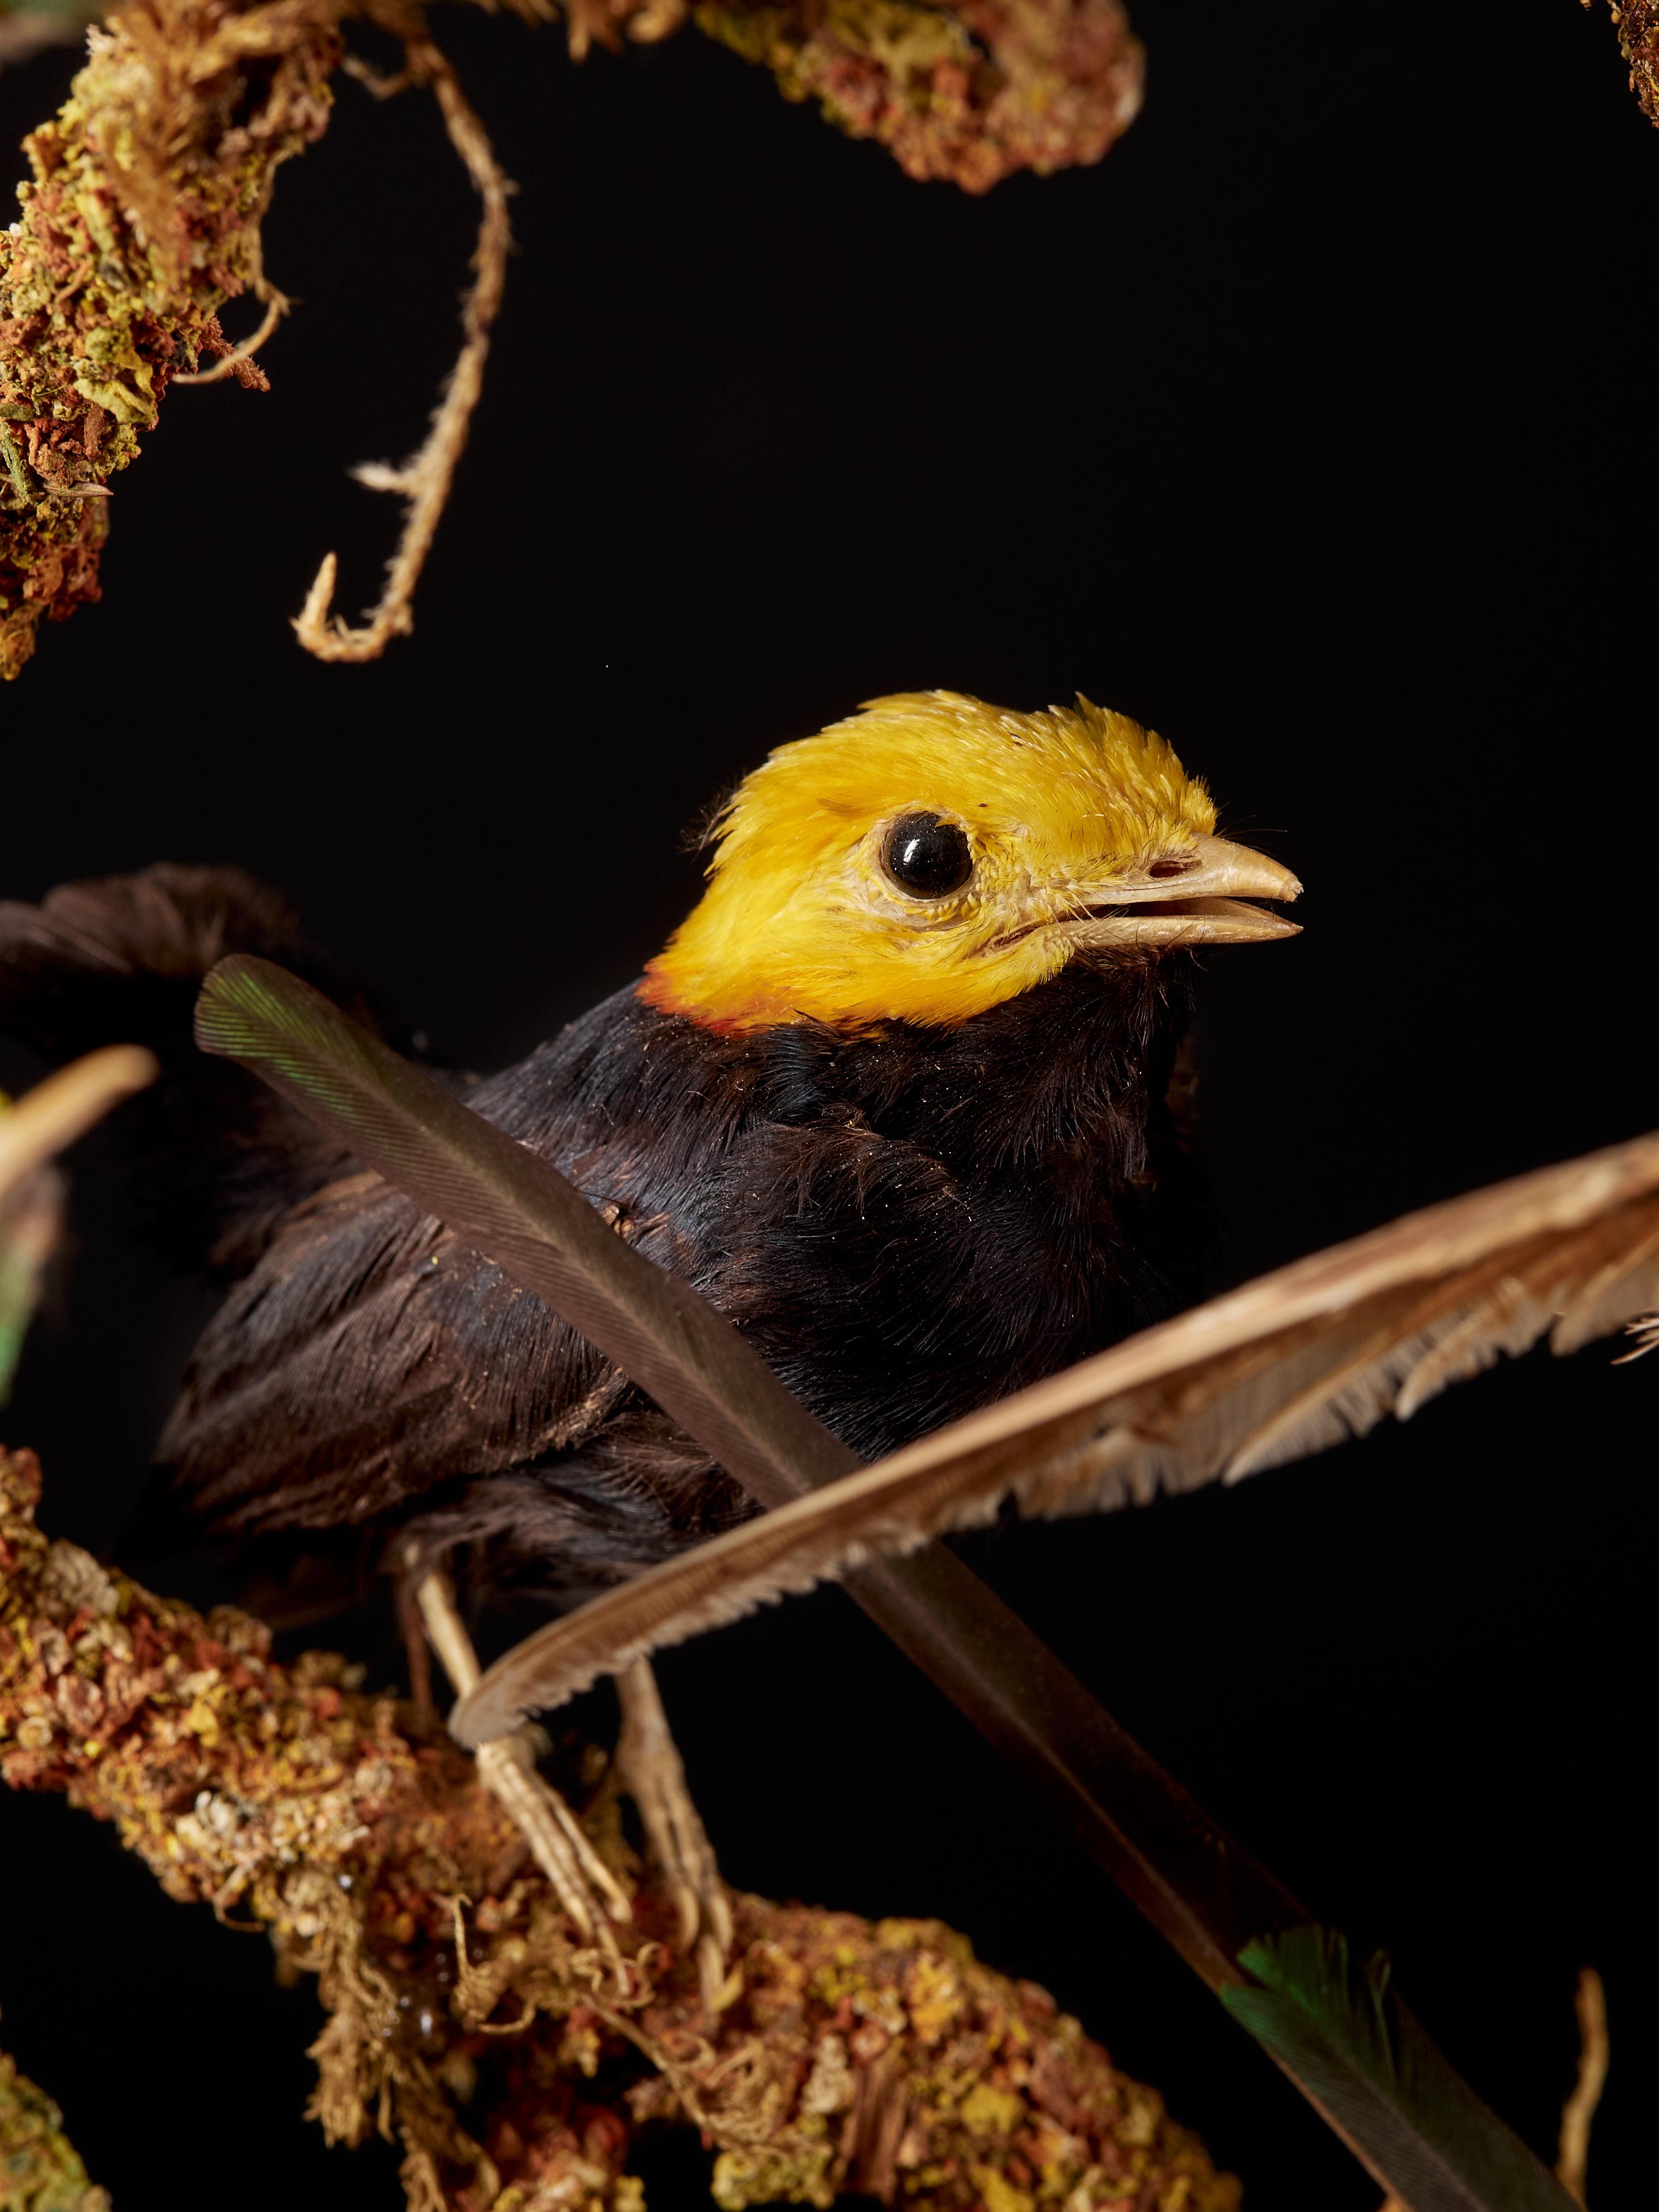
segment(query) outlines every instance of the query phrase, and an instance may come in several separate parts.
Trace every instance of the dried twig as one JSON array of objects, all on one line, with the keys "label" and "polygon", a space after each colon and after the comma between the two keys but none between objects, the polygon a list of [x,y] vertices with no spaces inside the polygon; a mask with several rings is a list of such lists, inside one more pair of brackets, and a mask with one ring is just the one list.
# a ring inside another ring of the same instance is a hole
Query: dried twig
[{"label": "dried twig", "polygon": [[399,468],[366,463],[353,471],[360,482],[374,489],[400,493],[408,501],[404,524],[380,601],[362,627],[351,628],[330,612],[337,580],[337,556],[326,555],[294,628],[305,648],[325,660],[358,662],[378,658],[392,638],[413,629],[412,597],[441,515],[481,390],[491,329],[501,302],[511,236],[507,203],[513,187],[498,165],[483,126],[464,95],[448,61],[422,28],[404,40],[409,80],[432,87],[450,137],[483,204],[483,212],[473,260],[476,275],[463,310],[464,345],[420,451]]},{"label": "dried twig", "polygon": [[101,1048],[59,1069],[0,1115],[0,1198],[8,1193],[87,1131],[122,1099],[151,1084],[159,1070],[151,1053],[138,1046],[116,1045]]},{"label": "dried twig", "polygon": [[234,375],[240,364],[250,362],[269,339],[292,304],[288,298],[261,276],[256,282],[256,288],[267,302],[266,313],[255,331],[219,358],[211,368],[202,371],[176,373],[172,380],[176,385],[207,385]]},{"label": "dried twig", "polygon": [[1580,2036],[1580,2057],[1575,2085],[1562,2112],[1556,2172],[1564,2186],[1581,2205],[1587,2203],[1586,2180],[1591,2124],[1603,2090],[1610,2060],[1605,1993],[1600,1976],[1591,1967],[1581,1970],[1576,1994],[1576,2008]]}]

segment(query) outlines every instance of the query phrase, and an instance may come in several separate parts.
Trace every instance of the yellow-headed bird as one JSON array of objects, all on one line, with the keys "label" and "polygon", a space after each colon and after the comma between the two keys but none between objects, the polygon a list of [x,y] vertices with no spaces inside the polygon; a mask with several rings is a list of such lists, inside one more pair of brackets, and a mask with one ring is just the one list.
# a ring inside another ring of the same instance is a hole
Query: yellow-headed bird
[{"label": "yellow-headed bird", "polygon": [[[684,1276],[736,1321],[791,1389],[860,1452],[872,1456],[1110,1343],[1191,1297],[1202,1206],[1166,1097],[1189,1000],[1187,948],[1291,935],[1294,926],[1243,901],[1294,899],[1301,886],[1281,866],[1216,836],[1213,803],[1161,738],[1091,704],[1023,714],[939,690],[895,696],[769,756],[717,817],[707,893],[642,979],[466,1097],[472,1108],[558,1165],[643,1253]],[[579,1594],[663,1557],[744,1510],[733,1485],[629,1382],[548,1310],[342,1153],[252,1079],[190,1046],[190,1010],[202,975],[233,950],[271,957],[340,992],[281,900],[233,872],[159,867],[0,908],[0,1024],[56,1054],[137,1036],[162,1056],[167,1079],[143,1109],[189,1173],[173,1185],[168,1225],[235,1279],[198,1349],[159,1450],[189,1511],[222,1531],[398,1528],[428,1560],[462,1542],[482,1547],[486,1577]]]}]

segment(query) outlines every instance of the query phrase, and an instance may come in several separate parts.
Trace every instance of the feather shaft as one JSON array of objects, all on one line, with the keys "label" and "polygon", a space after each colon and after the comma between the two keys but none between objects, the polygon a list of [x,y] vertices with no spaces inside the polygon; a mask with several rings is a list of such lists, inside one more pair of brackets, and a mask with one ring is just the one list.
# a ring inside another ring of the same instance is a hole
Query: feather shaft
[{"label": "feather shaft", "polygon": [[864,1609],[957,1705],[1200,1978],[1217,1991],[1245,1980],[1237,1960],[1242,1930],[1291,1928],[1308,1919],[1304,1907],[1212,1819],[1183,1788],[1113,1719],[1014,1610],[948,1548],[932,1544],[908,1559],[872,1561],[848,1579],[849,1590]]}]

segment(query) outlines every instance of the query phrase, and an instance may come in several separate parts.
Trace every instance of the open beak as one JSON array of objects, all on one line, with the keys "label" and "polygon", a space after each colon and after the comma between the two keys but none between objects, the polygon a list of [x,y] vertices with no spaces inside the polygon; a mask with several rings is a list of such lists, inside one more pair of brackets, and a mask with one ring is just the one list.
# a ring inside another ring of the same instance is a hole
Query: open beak
[{"label": "open beak", "polygon": [[1154,863],[1157,873],[1115,878],[1102,887],[1103,896],[1057,926],[1078,945],[1162,947],[1265,941],[1299,933],[1299,925],[1246,902],[1253,897],[1289,902],[1299,896],[1303,886],[1292,873],[1259,853],[1222,839],[1200,835],[1187,853]]}]

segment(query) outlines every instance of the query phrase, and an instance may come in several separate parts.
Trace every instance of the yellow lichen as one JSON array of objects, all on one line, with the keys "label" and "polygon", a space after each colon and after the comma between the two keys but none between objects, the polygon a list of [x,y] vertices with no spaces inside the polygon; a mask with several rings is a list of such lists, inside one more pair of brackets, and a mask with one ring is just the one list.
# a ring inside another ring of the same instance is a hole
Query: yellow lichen
[{"label": "yellow lichen", "polygon": [[1012,2092],[981,2081],[963,2101],[960,2109],[961,2122],[971,2135],[985,2136],[1011,2134],[1017,2129],[1024,2113],[1024,2100]]}]

